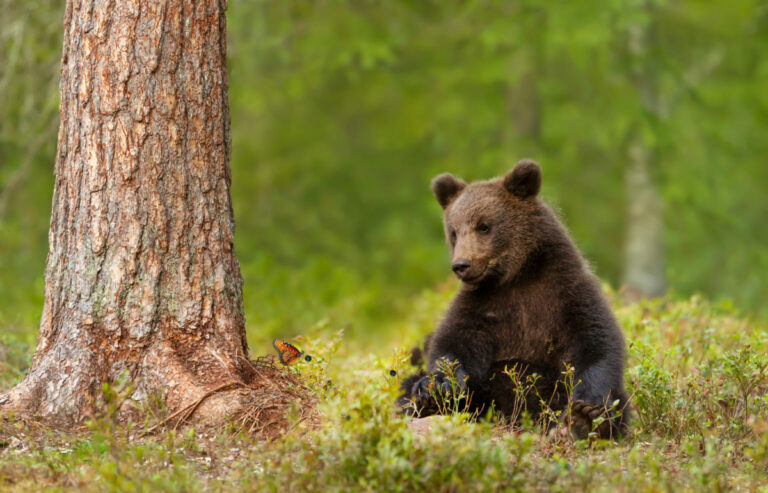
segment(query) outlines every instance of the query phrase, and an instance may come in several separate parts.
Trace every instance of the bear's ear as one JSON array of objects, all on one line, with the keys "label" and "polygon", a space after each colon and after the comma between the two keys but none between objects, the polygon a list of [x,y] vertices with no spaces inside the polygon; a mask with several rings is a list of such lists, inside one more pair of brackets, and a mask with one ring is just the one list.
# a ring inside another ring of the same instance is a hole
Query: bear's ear
[{"label": "bear's ear", "polygon": [[528,197],[535,196],[539,193],[542,180],[542,173],[539,164],[531,160],[525,159],[518,162],[513,170],[506,175],[503,181],[503,185],[506,190],[520,199],[524,199]]},{"label": "bear's ear", "polygon": [[455,196],[464,189],[467,185],[463,180],[455,178],[454,176],[449,173],[443,173],[434,178],[431,183],[431,188],[441,206],[445,209]]}]

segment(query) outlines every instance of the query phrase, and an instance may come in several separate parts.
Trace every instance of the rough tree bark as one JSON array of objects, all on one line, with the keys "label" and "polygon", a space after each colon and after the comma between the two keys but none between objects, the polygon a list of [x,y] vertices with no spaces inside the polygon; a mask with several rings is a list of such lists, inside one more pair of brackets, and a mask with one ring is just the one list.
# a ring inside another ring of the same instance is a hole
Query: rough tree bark
[{"label": "rough tree bark", "polygon": [[[226,69],[225,18],[226,0],[67,0],[60,88],[60,125],[46,275],[45,300],[38,343],[29,373],[20,384],[0,399],[0,406],[34,414],[65,425],[76,424],[89,415],[103,383],[129,377],[135,387],[134,400],[160,393],[171,412],[197,400],[224,383],[245,381],[249,374],[242,302],[242,279],[233,248],[234,223],[230,197],[228,83]],[[201,420],[218,418],[235,404],[236,391],[208,398],[195,413]]]},{"label": "rough tree bark", "polygon": [[[655,154],[645,141],[642,122],[637,122],[630,132],[625,173],[625,182],[627,202],[627,222],[626,227],[624,273],[623,279],[628,295],[632,298],[663,295],[666,288],[663,210],[663,203],[652,173]],[[629,27],[628,38],[628,49],[631,77],[644,111],[643,118],[659,119],[664,116],[648,55],[649,43],[652,27],[637,23]]]}]

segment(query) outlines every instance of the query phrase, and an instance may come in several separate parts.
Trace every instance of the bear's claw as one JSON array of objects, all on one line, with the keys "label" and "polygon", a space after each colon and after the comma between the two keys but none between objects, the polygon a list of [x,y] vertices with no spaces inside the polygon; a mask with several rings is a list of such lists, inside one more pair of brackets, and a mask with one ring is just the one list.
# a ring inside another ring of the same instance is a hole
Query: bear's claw
[{"label": "bear's claw", "polygon": [[571,406],[571,413],[572,423],[571,425],[572,433],[576,438],[581,439],[587,438],[590,432],[596,431],[600,437],[609,437],[611,434],[611,419],[606,419],[602,422],[593,430],[593,421],[601,417],[610,418],[611,414],[603,404],[589,404],[582,400],[575,400]]},{"label": "bear's claw", "polygon": [[408,404],[404,409],[407,415],[427,416],[439,412],[439,405],[438,401],[444,401],[452,397],[454,392],[452,383],[448,377],[443,372],[436,372],[423,376],[414,383],[410,388],[406,388],[403,402]]}]

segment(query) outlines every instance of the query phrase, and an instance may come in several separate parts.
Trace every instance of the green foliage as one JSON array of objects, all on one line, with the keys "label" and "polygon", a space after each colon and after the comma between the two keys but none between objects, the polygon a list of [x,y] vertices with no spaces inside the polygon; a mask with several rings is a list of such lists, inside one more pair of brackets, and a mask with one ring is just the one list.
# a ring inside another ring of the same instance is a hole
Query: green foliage
[{"label": "green foliage", "polygon": [[[437,208],[426,188],[430,176],[447,169],[473,180],[504,173],[516,158],[529,154],[545,163],[545,194],[559,206],[578,241],[603,277],[615,284],[620,281],[624,227],[623,173],[629,132],[640,126],[645,144],[660,157],[655,174],[667,207],[668,278],[683,294],[698,291],[737,298],[742,306],[761,311],[766,286],[754,266],[766,269],[764,228],[755,229],[767,212],[761,191],[768,181],[759,151],[765,145],[759,120],[766,115],[763,100],[765,44],[755,37],[765,29],[766,12],[756,3],[709,2],[705,9],[692,2],[619,1],[548,5],[537,2],[357,2],[286,2],[241,3],[230,25],[233,54],[232,120],[248,122],[241,136],[235,126],[234,157],[248,156],[244,177],[235,162],[235,189],[259,190],[255,198],[235,205],[241,227],[264,232],[241,253],[269,251],[278,269],[310,271],[317,255],[387,285],[410,290],[445,273]],[[637,63],[646,67],[657,90],[657,107],[648,108],[633,79]],[[646,53],[629,56],[626,48],[629,31],[638,26],[655,30]],[[528,129],[518,119],[534,111]],[[235,85],[239,76],[252,82],[246,86]]]},{"label": "green foliage", "polygon": [[[757,324],[738,317],[735,309],[766,316],[768,244],[764,123],[768,114],[768,9],[759,1],[626,0],[573,2],[411,1],[243,1],[230,4],[229,29],[233,196],[237,225],[236,246],[244,277],[248,335],[254,354],[267,353],[272,335],[305,334],[302,346],[314,360],[298,369],[320,392],[322,423],[312,430],[300,427],[278,442],[262,443],[233,433],[166,433],[156,438],[140,438],[149,423],[117,425],[112,417],[125,389],[104,388],[104,414],[94,418],[86,436],[47,435],[21,423],[0,423],[0,489],[37,490],[45,487],[99,491],[184,491],[262,488],[272,490],[519,490],[690,491],[765,488],[768,465],[767,334]],[[628,387],[633,395],[634,433],[620,444],[579,443],[548,437],[532,422],[513,434],[489,420],[470,424],[466,414],[435,419],[430,434],[416,434],[392,408],[399,378],[409,372],[403,342],[416,343],[434,327],[457,284],[449,276],[438,207],[426,186],[433,175],[447,170],[471,180],[502,174],[521,156],[537,158],[546,172],[543,194],[553,202],[599,274],[614,286],[621,282],[626,201],[623,180],[628,138],[636,133],[658,158],[653,173],[665,205],[668,282],[681,295],[702,292],[719,302],[665,299],[615,307],[629,339]],[[16,383],[27,369],[42,306],[43,278],[55,146],[56,88],[61,48],[62,2],[3,1],[0,22],[0,326],[0,390]],[[634,28],[653,33],[644,53],[630,53],[627,42]],[[651,105],[636,85],[640,70],[655,93]],[[149,402],[147,408],[162,416],[162,405]],[[402,347],[385,358],[388,346]]]},{"label": "green foliage", "polygon": [[[738,439],[749,433],[752,425],[768,414],[768,401],[765,397],[768,387],[768,360],[764,356],[768,347],[768,334],[761,330],[756,330],[739,320],[719,313],[694,297],[689,303],[680,304],[657,319],[645,319],[631,348],[632,358],[637,363],[629,369],[634,388],[634,400],[638,410],[638,425],[640,429],[664,430],[665,435],[678,439],[695,437],[701,439],[713,436],[722,439]],[[660,337],[668,338],[667,345],[651,344],[647,341]]]},{"label": "green foliage", "polygon": [[43,432],[28,423],[0,421],[0,490],[29,491],[47,488],[92,491],[383,491],[691,491],[760,490],[768,486],[768,408],[766,370],[768,363],[768,334],[764,329],[698,297],[680,301],[669,299],[615,307],[630,342],[628,388],[633,395],[634,425],[630,435],[617,443],[605,441],[571,442],[564,433],[548,434],[530,421],[516,432],[495,420],[470,421],[468,413],[432,418],[427,432],[410,429],[407,419],[392,409],[400,379],[409,373],[406,348],[386,349],[407,340],[416,343],[429,327],[420,320],[440,316],[444,295],[427,293],[410,301],[419,314],[392,327],[393,344],[383,345],[372,355],[367,347],[336,334],[335,338],[303,338],[298,344],[313,356],[312,362],[291,367],[318,391],[320,421],[297,427],[277,441],[261,441],[229,429],[168,431],[150,437],[142,436],[149,424],[117,423],[114,416],[131,391],[128,381],[104,387],[100,405],[103,412],[89,421],[87,433],[69,436]]},{"label": "green foliage", "polygon": [[28,362],[31,352],[30,346],[26,344],[19,342],[13,337],[6,335],[0,335],[0,389],[9,387],[20,381],[28,367]]},{"label": "green foliage", "polygon": [[[325,319],[359,336],[380,337],[384,326],[404,316],[399,300],[431,287],[448,275],[438,207],[428,190],[429,178],[446,169],[472,180],[502,174],[521,156],[540,159],[545,171],[544,195],[554,203],[599,274],[615,286],[621,282],[626,203],[623,177],[629,136],[635,129],[658,158],[653,172],[665,205],[668,283],[679,293],[731,299],[745,311],[765,315],[768,230],[762,226],[767,213],[764,122],[768,113],[768,35],[768,12],[758,0],[723,2],[617,0],[609,2],[379,1],[243,1],[230,3],[229,36],[233,195],[237,225],[236,246],[245,278],[245,306],[253,341],[304,332]],[[60,58],[62,3],[38,0],[4,2],[0,30],[0,197],[26,161],[30,163],[0,218],[0,323],[24,342],[32,343],[42,307],[43,273],[55,146],[56,76]],[[634,28],[653,31],[645,52],[629,54],[628,37]],[[656,92],[652,106],[637,89],[634,76],[641,67]]]},{"label": "green foliage", "polygon": [[35,0],[20,2],[4,0],[0,4],[3,13],[0,19],[0,322],[4,331],[14,333],[28,343],[34,342],[34,333],[42,308],[44,259],[47,251],[47,232],[53,183],[52,174],[55,150],[58,113],[58,73],[61,51],[63,3],[51,0]]}]

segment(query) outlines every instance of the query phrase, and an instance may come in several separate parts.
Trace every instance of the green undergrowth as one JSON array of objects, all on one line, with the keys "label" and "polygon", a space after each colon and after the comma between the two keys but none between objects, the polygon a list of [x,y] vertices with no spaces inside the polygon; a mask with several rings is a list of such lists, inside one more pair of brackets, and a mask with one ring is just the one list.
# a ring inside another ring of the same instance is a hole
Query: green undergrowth
[{"label": "green undergrowth", "polygon": [[[104,396],[104,415],[90,421],[87,432],[65,436],[18,422],[0,424],[0,490],[28,491],[44,489],[95,491],[318,491],[687,491],[768,490],[768,334],[762,327],[731,312],[729,306],[715,306],[698,297],[683,300],[663,299],[624,305],[614,296],[616,312],[628,338],[627,387],[632,396],[634,422],[631,433],[621,441],[575,441],[528,424],[514,431],[488,418],[475,423],[466,413],[432,419],[427,432],[410,429],[406,418],[394,412],[393,404],[400,378],[412,370],[407,364],[408,347],[419,342],[439,317],[450,296],[450,289],[425,292],[411,300],[411,315],[392,325],[390,340],[371,345],[349,339],[339,327],[321,327],[293,341],[314,358],[284,371],[295,371],[312,383],[320,397],[318,423],[300,422],[278,441],[260,441],[232,427],[211,431],[171,430],[149,437],[141,436],[152,423],[116,424],[112,413],[120,392],[108,388]],[[4,340],[0,373],[4,387],[13,382],[26,366],[29,351]]]}]

